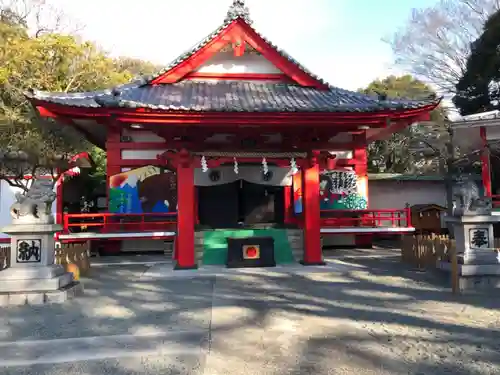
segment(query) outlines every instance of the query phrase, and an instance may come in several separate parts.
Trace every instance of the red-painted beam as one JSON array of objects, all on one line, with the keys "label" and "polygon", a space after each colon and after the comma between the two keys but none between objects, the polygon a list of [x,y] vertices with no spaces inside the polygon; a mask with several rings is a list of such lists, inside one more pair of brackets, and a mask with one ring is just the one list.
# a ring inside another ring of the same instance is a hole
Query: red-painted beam
[{"label": "red-painted beam", "polygon": [[[386,125],[383,129],[379,129],[367,137],[367,142],[370,143],[377,140],[383,140],[391,135],[400,131],[406,128],[412,124],[421,121],[426,121],[430,120],[430,111],[425,113],[420,113],[420,114],[407,117],[398,121],[395,121],[391,124]],[[389,120],[386,121],[389,122]]]},{"label": "red-painted beam", "polygon": [[246,112],[204,112],[172,111],[153,110],[144,108],[131,109],[127,108],[89,108],[73,107],[42,101],[44,100],[31,100],[37,106],[39,113],[49,114],[66,115],[74,117],[111,118],[114,116],[133,117],[135,119],[129,122],[136,123],[139,118],[153,118],[157,117],[171,120],[176,119],[180,124],[186,120],[203,118],[212,119],[216,119],[223,122],[237,123],[243,119],[250,119],[255,120],[256,125],[260,124],[262,120],[280,120],[289,121],[288,126],[294,126],[293,120],[297,119],[314,121],[317,120],[357,120],[362,125],[363,121],[377,119],[382,122],[389,118],[393,120],[400,119],[410,118],[421,115],[425,115],[436,107],[439,103],[427,105],[417,109],[407,110],[398,110],[394,111],[390,110],[363,113],[357,112],[319,112],[315,113],[303,112],[291,112],[269,113],[260,112],[256,113]]}]

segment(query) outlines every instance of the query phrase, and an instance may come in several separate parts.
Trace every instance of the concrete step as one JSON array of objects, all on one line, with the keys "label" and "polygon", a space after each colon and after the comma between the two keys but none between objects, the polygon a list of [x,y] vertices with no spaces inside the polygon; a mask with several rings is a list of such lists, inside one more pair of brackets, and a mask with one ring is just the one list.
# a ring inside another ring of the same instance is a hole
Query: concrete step
[{"label": "concrete step", "polygon": [[126,253],[129,252],[143,252],[163,251],[167,258],[167,259],[171,259],[173,254],[174,246],[174,241],[155,240],[139,239],[135,240],[133,239],[129,239],[121,242],[121,251]]},{"label": "concrete step", "polygon": [[289,241],[292,252],[294,258],[297,262],[303,259],[303,231],[298,229],[288,229],[287,232],[288,241]]}]

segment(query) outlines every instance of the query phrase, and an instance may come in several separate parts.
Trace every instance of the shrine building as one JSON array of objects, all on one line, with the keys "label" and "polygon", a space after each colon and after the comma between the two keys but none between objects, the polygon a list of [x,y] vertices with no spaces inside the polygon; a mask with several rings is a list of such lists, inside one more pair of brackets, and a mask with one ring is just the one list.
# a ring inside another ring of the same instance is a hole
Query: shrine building
[{"label": "shrine building", "polygon": [[125,251],[131,247],[152,248],[174,238],[176,268],[186,269],[209,264],[263,266],[301,261],[305,265],[323,264],[322,238],[328,236],[357,245],[369,242],[372,235],[378,233],[404,233],[413,231],[408,208],[398,207],[371,210],[368,198],[367,161],[367,144],[380,140],[417,122],[429,120],[429,113],[439,105],[440,99],[433,98],[417,101],[392,99],[382,96],[370,96],[332,86],[311,72],[267,39],[252,26],[248,9],[242,0],[235,0],[222,24],[193,48],[181,55],[160,72],[108,90],[74,93],[52,93],[33,90],[26,94],[40,116],[51,118],[61,126],[69,126],[78,130],[91,142],[107,151],[107,175],[106,198],[100,212],[83,213],[64,210],[64,183],[58,188],[57,220],[65,226],[59,237],[61,241],[91,241],[105,243],[105,248]]}]

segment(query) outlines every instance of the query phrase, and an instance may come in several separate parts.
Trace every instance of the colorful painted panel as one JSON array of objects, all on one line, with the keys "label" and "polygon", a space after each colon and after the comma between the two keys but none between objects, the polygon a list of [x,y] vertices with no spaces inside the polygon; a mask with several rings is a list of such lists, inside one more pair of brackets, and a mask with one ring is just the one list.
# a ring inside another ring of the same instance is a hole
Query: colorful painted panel
[{"label": "colorful painted panel", "polygon": [[[365,183],[365,179],[358,178],[354,171],[348,170],[334,170],[330,171],[326,171],[320,174],[320,209],[325,210],[331,209],[358,210],[367,209],[367,204]],[[295,213],[302,213],[302,193],[300,184],[294,185],[294,205]]]},{"label": "colorful painted panel", "polygon": [[176,175],[168,170],[152,166],[146,166],[111,176],[109,182],[109,211],[113,213],[124,213],[128,214],[149,213],[162,213],[175,212],[177,209],[177,188]]}]

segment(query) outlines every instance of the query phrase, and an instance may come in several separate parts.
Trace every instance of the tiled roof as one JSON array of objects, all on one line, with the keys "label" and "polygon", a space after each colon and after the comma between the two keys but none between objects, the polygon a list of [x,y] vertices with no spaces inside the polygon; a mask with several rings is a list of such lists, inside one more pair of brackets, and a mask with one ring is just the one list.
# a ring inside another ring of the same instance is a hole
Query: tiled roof
[{"label": "tiled roof", "polygon": [[[68,106],[94,108],[107,107],[146,108],[164,110],[246,112],[368,112],[392,109],[410,109],[439,103],[439,99],[431,99],[418,101],[381,99],[331,86],[323,80],[306,69],[284,51],[280,49],[260,34],[250,25],[249,12],[243,0],[234,0],[223,24],[199,43],[170,63],[165,69],[149,77],[141,77],[130,83],[108,90],[78,93],[48,93],[33,91],[26,93],[27,97]],[[207,82],[187,81],[171,84],[149,85],[152,81],[186,60],[207,45],[237,19],[241,19],[267,42],[274,49],[304,72],[330,88],[326,90],[307,88],[292,84],[258,83],[235,81]]]},{"label": "tiled roof", "polygon": [[290,84],[276,83],[265,83],[234,81],[219,81],[215,82],[199,81],[183,81],[175,84],[149,85],[127,84],[111,90],[83,93],[53,93],[33,92],[31,96],[36,99],[69,106],[95,108],[104,107],[111,108],[115,107],[128,108],[147,108],[157,110],[215,112],[373,112],[385,110],[410,109],[418,108],[437,103],[437,99],[431,99],[418,101],[400,100],[381,100],[377,97],[335,88],[328,90],[320,90]]}]

